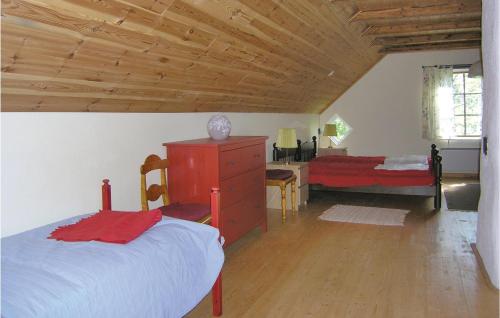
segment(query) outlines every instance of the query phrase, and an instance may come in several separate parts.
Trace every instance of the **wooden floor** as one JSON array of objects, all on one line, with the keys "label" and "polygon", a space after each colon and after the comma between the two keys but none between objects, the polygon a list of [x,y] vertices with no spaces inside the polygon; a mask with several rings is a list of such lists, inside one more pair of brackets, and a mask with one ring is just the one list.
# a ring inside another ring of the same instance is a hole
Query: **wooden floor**
[{"label": "wooden floor", "polygon": [[[423,317],[499,317],[499,293],[491,287],[483,275],[470,246],[475,240],[477,213],[449,211],[443,210],[436,214],[432,211],[432,200],[418,197],[362,194],[313,192],[310,204],[294,217],[289,216],[286,224],[281,224],[279,210],[268,210],[269,232],[262,234],[258,228],[226,249],[226,259],[223,271],[223,317]],[[321,212],[336,203],[406,209],[412,210],[406,219],[404,227],[394,227],[330,222],[317,220]],[[211,297],[206,297],[187,317],[211,317]]]}]

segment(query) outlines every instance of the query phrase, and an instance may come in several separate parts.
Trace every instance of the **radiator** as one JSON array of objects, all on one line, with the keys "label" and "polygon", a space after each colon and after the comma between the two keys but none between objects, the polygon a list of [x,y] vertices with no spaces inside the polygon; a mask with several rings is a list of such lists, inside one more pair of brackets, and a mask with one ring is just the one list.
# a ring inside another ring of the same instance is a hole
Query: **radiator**
[{"label": "radiator", "polygon": [[468,148],[449,147],[440,149],[440,154],[443,158],[443,173],[456,173],[475,174],[479,174],[480,152],[480,148]]}]

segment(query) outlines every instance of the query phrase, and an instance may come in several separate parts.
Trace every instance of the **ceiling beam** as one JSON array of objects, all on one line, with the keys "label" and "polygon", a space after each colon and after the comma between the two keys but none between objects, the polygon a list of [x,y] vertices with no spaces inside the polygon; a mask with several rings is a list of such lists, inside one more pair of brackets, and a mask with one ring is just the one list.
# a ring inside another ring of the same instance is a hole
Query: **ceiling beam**
[{"label": "ceiling beam", "polygon": [[381,49],[379,52],[385,54],[390,53],[394,53],[415,51],[432,50],[455,49],[480,48],[482,42],[478,40],[467,41],[438,43],[434,43],[413,45],[388,46]]},{"label": "ceiling beam", "polygon": [[446,33],[440,34],[423,35],[415,36],[386,37],[378,37],[371,43],[374,45],[391,46],[402,45],[406,45],[410,44],[414,45],[418,44],[435,43],[456,42],[474,40],[481,40],[481,32],[471,32],[469,33],[458,33],[450,34]]},{"label": "ceiling beam", "polygon": [[358,11],[348,20],[352,22],[385,19],[392,19],[414,17],[426,17],[444,15],[463,14],[468,13],[481,15],[481,3],[454,3],[450,4],[444,3],[437,4],[422,6],[415,5],[413,6],[406,6],[394,8],[383,8],[374,10]]},{"label": "ceiling beam", "polygon": [[481,31],[481,20],[471,20],[469,21],[441,22],[439,23],[415,23],[409,24],[387,25],[371,25],[364,31],[363,36],[372,35],[383,35],[387,36],[406,35],[432,34],[435,33],[448,33],[471,32],[476,32]]}]

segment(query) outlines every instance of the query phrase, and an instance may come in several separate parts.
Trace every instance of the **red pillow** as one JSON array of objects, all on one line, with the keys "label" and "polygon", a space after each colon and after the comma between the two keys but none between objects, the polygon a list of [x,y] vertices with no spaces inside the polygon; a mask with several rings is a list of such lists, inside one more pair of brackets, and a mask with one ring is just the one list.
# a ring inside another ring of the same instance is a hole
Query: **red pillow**
[{"label": "red pillow", "polygon": [[123,244],[131,241],[139,236],[159,221],[161,220],[162,214],[159,209],[149,211],[129,212],[110,211],[108,210],[101,211],[87,218],[82,219],[74,224],[59,227],[50,234],[49,239],[53,239],[71,242],[80,241],[93,241],[91,240],[106,242],[119,243]]}]

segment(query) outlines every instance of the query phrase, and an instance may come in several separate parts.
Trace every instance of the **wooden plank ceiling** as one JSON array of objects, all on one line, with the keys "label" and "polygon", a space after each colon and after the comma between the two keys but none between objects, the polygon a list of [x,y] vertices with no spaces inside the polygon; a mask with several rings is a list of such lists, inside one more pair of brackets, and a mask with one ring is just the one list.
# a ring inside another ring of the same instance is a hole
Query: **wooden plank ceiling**
[{"label": "wooden plank ceiling", "polygon": [[352,0],[46,0],[2,0],[2,111],[153,112],[192,112],[211,111],[239,112],[319,113],[325,109],[374,65],[387,53],[417,50],[480,47],[481,0],[454,1],[434,0],[414,1]]},{"label": "wooden plank ceiling", "polygon": [[[364,26],[363,36],[371,39],[373,45],[381,45],[381,53],[416,51],[434,49],[455,49],[480,47],[481,35],[481,14],[482,6],[480,0],[460,1],[426,0],[408,1],[359,0],[355,1],[357,9],[349,20],[354,23],[358,23]],[[352,1],[336,1],[346,6],[351,9]]]}]

